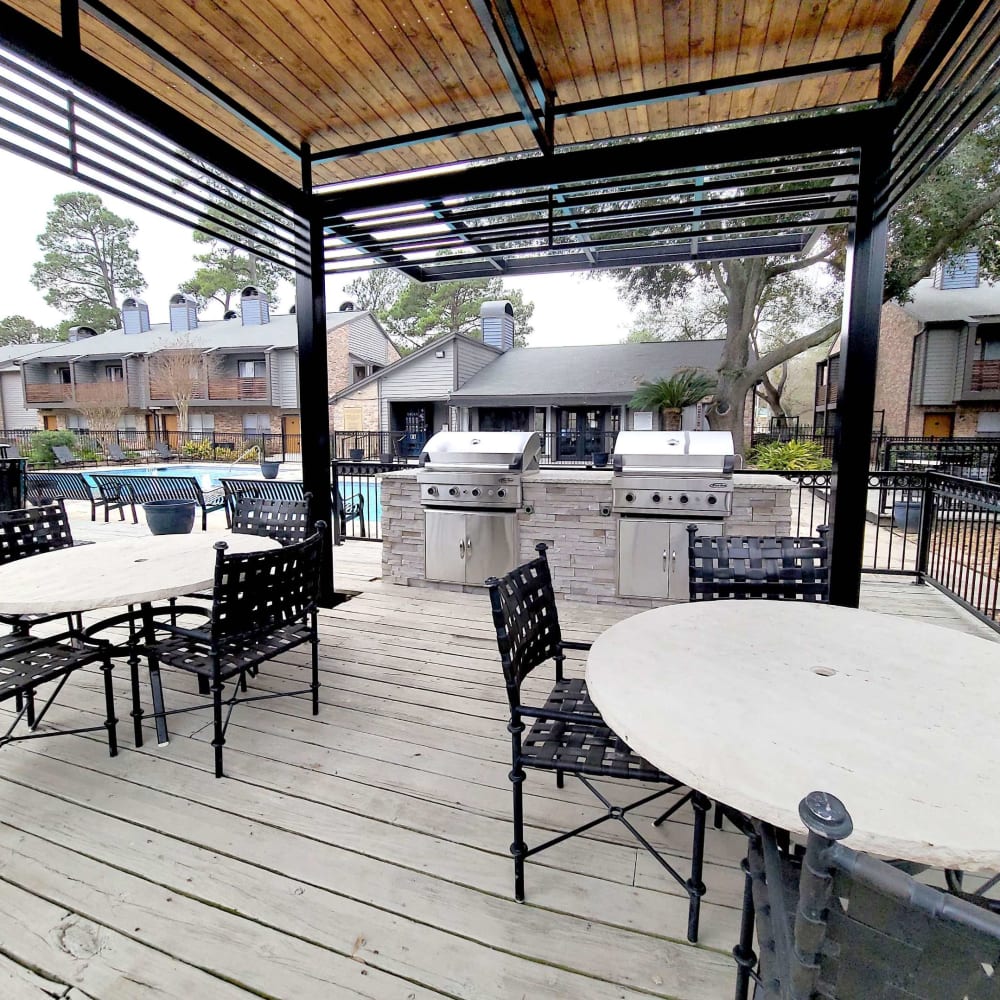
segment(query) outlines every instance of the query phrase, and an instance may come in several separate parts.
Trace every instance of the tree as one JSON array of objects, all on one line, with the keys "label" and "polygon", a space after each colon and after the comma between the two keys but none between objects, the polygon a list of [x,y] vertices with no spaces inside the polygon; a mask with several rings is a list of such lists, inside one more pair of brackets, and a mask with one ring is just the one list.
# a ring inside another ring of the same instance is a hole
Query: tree
[{"label": "tree", "polygon": [[[743,420],[747,394],[759,383],[766,396],[781,398],[775,380],[764,386],[769,373],[802,352],[829,340],[841,330],[841,317],[834,307],[844,267],[843,232],[831,229],[809,255],[783,258],[743,258],[710,263],[612,271],[624,299],[668,314],[668,307],[684,302],[696,287],[703,294],[717,292],[724,321],[725,344],[718,371],[719,383],[715,395],[713,425],[731,430],[738,450],[743,449]],[[965,138],[935,171],[896,207],[890,223],[890,246],[883,300],[905,298],[911,285],[951,253],[975,244],[981,251],[983,274],[1000,278],[1000,113],[995,113]],[[802,319],[811,311],[794,305],[805,286],[802,272],[811,267],[821,268],[833,282],[815,298],[818,311],[812,310],[809,332],[803,332]],[[785,298],[784,313],[798,316],[795,325],[771,341],[761,335],[761,322],[770,306]]]},{"label": "tree", "polygon": [[84,418],[88,430],[109,436],[117,429],[122,416],[128,408],[128,404],[124,383],[120,381],[103,380],[92,383],[77,383],[77,393],[76,408]]},{"label": "tree", "polygon": [[428,283],[416,282],[396,272],[394,278],[373,276],[387,272],[374,272],[347,285],[346,290],[362,308],[370,309],[377,317],[393,340],[409,343],[411,349],[445,334],[458,333],[481,339],[480,308],[483,302],[506,299],[510,301],[514,310],[516,346],[524,346],[532,330],[530,321],[535,305],[524,299],[520,291],[505,289],[501,278],[473,279]]},{"label": "tree", "polygon": [[272,299],[280,282],[291,280],[292,276],[289,269],[196,230],[193,235],[195,242],[209,244],[207,252],[194,257],[201,264],[192,277],[181,283],[180,290],[194,296],[202,307],[212,300],[218,302],[224,310],[230,310],[233,296],[238,294],[244,287],[253,286],[264,292]]},{"label": "tree", "polygon": [[134,222],[116,215],[106,208],[99,196],[84,192],[71,192],[54,196],[54,210],[48,212],[46,230],[37,238],[45,257],[34,265],[31,281],[36,288],[45,291],[45,302],[71,315],[74,323],[90,326],[99,332],[121,327],[119,295],[139,294],[146,284],[138,267],[138,254],[130,242],[138,230]]},{"label": "tree", "polygon": [[22,315],[14,314],[0,320],[0,346],[7,345],[45,343],[61,339],[57,329],[42,327]]},{"label": "tree", "polygon": [[156,385],[156,395],[169,397],[177,408],[179,429],[186,430],[188,426],[188,411],[192,399],[205,396],[209,381],[220,371],[216,354],[207,353],[189,334],[170,341],[149,357],[149,373],[151,385]]}]

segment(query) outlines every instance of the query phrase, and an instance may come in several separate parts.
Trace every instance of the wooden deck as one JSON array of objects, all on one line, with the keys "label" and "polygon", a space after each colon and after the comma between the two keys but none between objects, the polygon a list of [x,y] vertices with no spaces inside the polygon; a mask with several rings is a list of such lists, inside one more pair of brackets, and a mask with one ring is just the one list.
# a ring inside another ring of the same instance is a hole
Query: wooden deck
[{"label": "wooden deck", "polygon": [[[701,945],[684,943],[687,900],[633,844],[607,827],[541,855],[527,866],[527,903],[513,902],[505,700],[485,597],[396,588],[377,583],[379,545],[349,542],[336,554],[338,586],[363,592],[322,617],[322,708],[314,719],[300,697],[238,707],[225,750],[226,779],[214,780],[205,712],[173,717],[171,743],[158,748],[151,727],[143,750],[132,748],[124,669],[118,672],[121,754],[111,760],[100,738],[70,737],[12,745],[0,753],[0,909],[7,914],[0,953],[0,997],[79,1000],[248,1000],[252,997],[309,998],[543,998],[720,1000],[731,995],[742,845],[736,834],[709,831]],[[584,790],[531,774],[526,784],[529,841],[574,823],[591,809]],[[965,614],[929,588],[889,579],[866,583],[866,604],[962,628]],[[72,680],[52,718],[67,723],[99,717],[99,675],[89,672]],[[565,601],[560,609],[569,638],[592,638],[624,613]],[[295,653],[262,671],[257,686],[276,690],[300,682],[306,654]],[[646,834],[682,856],[688,843],[689,814]],[[164,672],[170,708],[195,703],[191,679]]]}]

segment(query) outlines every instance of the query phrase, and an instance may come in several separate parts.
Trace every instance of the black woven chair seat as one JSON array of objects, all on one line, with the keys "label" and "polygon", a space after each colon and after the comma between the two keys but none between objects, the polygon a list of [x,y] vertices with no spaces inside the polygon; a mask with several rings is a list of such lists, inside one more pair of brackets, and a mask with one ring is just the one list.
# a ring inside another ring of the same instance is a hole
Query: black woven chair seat
[{"label": "black woven chair seat", "polygon": [[[255,642],[244,642],[237,646],[222,646],[219,653],[219,676],[224,680],[283,652],[310,640],[313,634],[308,623],[294,622],[262,635]],[[208,677],[213,673],[211,645],[207,637],[205,641],[194,640],[185,636],[172,636],[159,641],[155,648],[158,659],[162,663]]]},{"label": "black woven chair seat", "polygon": [[565,679],[557,682],[543,710],[577,714],[582,717],[590,716],[595,721],[538,718],[523,739],[522,756],[523,764],[541,769],[561,770],[582,774],[649,781],[654,782],[672,780],[652,764],[633,752],[623,740],[607,727],[590,699],[584,679]]},{"label": "black woven chair seat", "polygon": [[3,649],[3,659],[0,663],[0,701],[13,697],[27,687],[34,686],[59,678],[80,666],[82,657],[80,651],[69,646],[41,642],[28,637],[20,648]]}]

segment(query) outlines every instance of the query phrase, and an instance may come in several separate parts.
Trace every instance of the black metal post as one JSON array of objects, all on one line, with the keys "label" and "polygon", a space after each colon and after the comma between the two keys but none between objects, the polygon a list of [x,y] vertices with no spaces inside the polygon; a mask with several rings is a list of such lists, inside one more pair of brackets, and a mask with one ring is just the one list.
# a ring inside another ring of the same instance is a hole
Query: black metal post
[{"label": "black metal post", "polygon": [[891,161],[891,122],[879,115],[872,119],[861,140],[857,220],[849,232],[847,267],[845,274],[844,313],[831,484],[832,541],[831,546],[830,603],[850,607],[858,607],[866,520],[866,507],[873,418],[879,326],[885,267],[888,210],[883,198]]},{"label": "black metal post", "polygon": [[[301,425],[301,449],[304,491],[312,494],[311,509],[313,520],[323,520],[331,527],[325,539],[331,539],[334,532],[330,476],[330,448],[326,338],[326,303],[322,220],[317,212],[312,212],[309,218],[303,220],[309,231],[308,257],[310,265],[309,274],[298,273],[296,277],[296,315],[298,335],[298,364]],[[324,542],[325,556],[321,564],[319,606],[333,607],[335,600],[332,551],[328,542]],[[308,146],[303,145],[303,186],[307,194],[311,194],[311,180],[309,175]]]}]

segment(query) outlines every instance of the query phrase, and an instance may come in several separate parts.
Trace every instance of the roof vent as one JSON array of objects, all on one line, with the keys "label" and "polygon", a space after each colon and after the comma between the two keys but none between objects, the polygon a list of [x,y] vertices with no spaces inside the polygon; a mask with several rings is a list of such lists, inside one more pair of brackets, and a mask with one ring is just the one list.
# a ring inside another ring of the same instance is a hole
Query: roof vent
[{"label": "roof vent", "polygon": [[339,307],[339,311],[344,312],[350,312],[357,311],[356,306],[354,302],[348,300],[342,303]]},{"label": "roof vent", "polygon": [[81,325],[70,327],[68,331],[68,341],[73,342],[79,341],[97,336],[97,331],[90,327]]},{"label": "roof vent", "polygon": [[135,334],[150,331],[149,309],[146,301],[133,297],[127,297],[122,304],[122,311],[123,330],[125,334]]},{"label": "roof vent", "polygon": [[193,297],[184,293],[178,292],[171,296],[169,302],[170,326],[171,332],[186,332],[198,328],[197,302]]},{"label": "roof vent", "polygon": [[513,307],[510,301],[504,300],[482,302],[480,313],[483,339],[485,343],[502,351],[507,351],[513,347],[514,335],[514,324]]},{"label": "roof vent", "polygon": [[238,318],[239,314],[236,310],[229,309],[224,312],[223,320],[232,320]]},{"label": "roof vent", "polygon": [[266,324],[270,321],[268,296],[253,286],[246,286],[241,293],[241,301],[242,325],[246,327]]},{"label": "roof vent", "polygon": [[289,309],[289,315],[294,315],[296,312],[296,308],[295,304],[292,304]]}]

